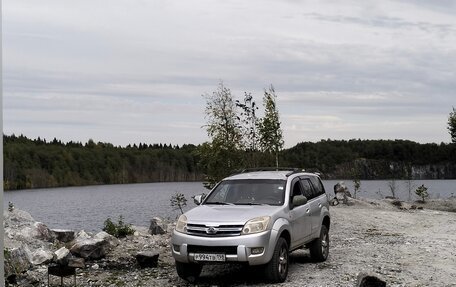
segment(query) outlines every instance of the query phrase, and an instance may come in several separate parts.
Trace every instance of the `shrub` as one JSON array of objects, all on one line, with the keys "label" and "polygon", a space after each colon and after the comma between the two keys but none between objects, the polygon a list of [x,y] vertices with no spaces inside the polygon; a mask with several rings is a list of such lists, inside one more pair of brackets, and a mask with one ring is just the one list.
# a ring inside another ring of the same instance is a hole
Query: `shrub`
[{"label": "shrub", "polygon": [[173,206],[175,210],[176,209],[178,209],[182,212],[180,213],[183,214],[183,206],[184,208],[187,204],[187,200],[183,194],[181,193],[176,192],[176,194],[172,196],[170,200],[172,208]]},{"label": "shrub", "polygon": [[107,232],[107,233],[116,237],[116,238],[120,238],[125,237],[128,235],[132,235],[135,231],[131,226],[131,224],[126,224],[124,223],[122,215],[119,218],[118,223],[116,223],[112,222],[111,218],[108,218],[104,223],[103,231]]},{"label": "shrub", "polygon": [[428,188],[423,185],[425,184],[423,184],[417,188],[415,192],[421,199],[422,202],[425,202],[425,199],[429,197],[428,191],[427,193]]}]

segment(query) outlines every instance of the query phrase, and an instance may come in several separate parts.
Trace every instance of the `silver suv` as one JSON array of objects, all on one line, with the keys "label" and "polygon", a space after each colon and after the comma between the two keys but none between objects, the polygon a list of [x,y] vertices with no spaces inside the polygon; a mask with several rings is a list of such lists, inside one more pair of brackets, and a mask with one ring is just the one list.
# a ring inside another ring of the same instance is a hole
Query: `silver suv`
[{"label": "silver suv", "polygon": [[330,219],[328,198],[323,185],[318,175],[295,169],[262,171],[248,171],[225,178],[206,196],[195,196],[195,202],[198,206],[180,216],[172,236],[172,254],[175,259],[177,273],[181,278],[191,281],[196,279],[200,274],[204,264],[226,262],[244,262],[250,265],[264,265],[266,278],[272,282],[284,282],[288,274],[289,252],[304,247],[309,248],[311,256],[315,261],[325,261],[329,253],[329,237]]}]

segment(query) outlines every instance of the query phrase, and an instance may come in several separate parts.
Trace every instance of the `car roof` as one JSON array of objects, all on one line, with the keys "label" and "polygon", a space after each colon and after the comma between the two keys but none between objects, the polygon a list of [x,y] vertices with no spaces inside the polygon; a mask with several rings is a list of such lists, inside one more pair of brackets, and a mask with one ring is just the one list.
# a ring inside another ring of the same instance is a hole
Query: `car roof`
[{"label": "car roof", "polygon": [[277,171],[271,170],[273,171],[260,171],[244,172],[233,175],[226,178],[223,180],[230,180],[253,179],[277,179],[286,180],[290,175],[311,176],[317,176],[316,174],[293,170],[281,170]]}]

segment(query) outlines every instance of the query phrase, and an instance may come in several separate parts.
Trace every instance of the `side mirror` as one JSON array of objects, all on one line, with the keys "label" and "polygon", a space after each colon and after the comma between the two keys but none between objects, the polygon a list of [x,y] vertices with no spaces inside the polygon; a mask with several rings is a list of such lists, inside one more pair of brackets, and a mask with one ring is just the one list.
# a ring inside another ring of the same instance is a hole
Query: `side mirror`
[{"label": "side mirror", "polygon": [[301,206],[302,205],[306,204],[308,200],[307,199],[305,196],[301,195],[297,195],[293,197],[292,201],[293,207]]},{"label": "side mirror", "polygon": [[202,194],[201,194],[193,196],[194,203],[197,205],[200,205],[206,196],[206,194],[204,193]]}]

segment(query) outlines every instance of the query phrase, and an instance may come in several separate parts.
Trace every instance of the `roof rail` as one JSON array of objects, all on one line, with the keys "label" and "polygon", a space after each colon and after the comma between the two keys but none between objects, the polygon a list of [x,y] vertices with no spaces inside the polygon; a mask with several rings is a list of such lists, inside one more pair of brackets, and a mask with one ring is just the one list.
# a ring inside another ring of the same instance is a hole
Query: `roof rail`
[{"label": "roof rail", "polygon": [[302,172],[303,172],[306,170],[301,168],[283,167],[256,167],[254,168],[248,168],[240,170],[237,171],[233,173],[233,175],[236,174],[252,172],[259,171],[291,171],[285,175],[287,176],[287,177],[295,173]]}]

